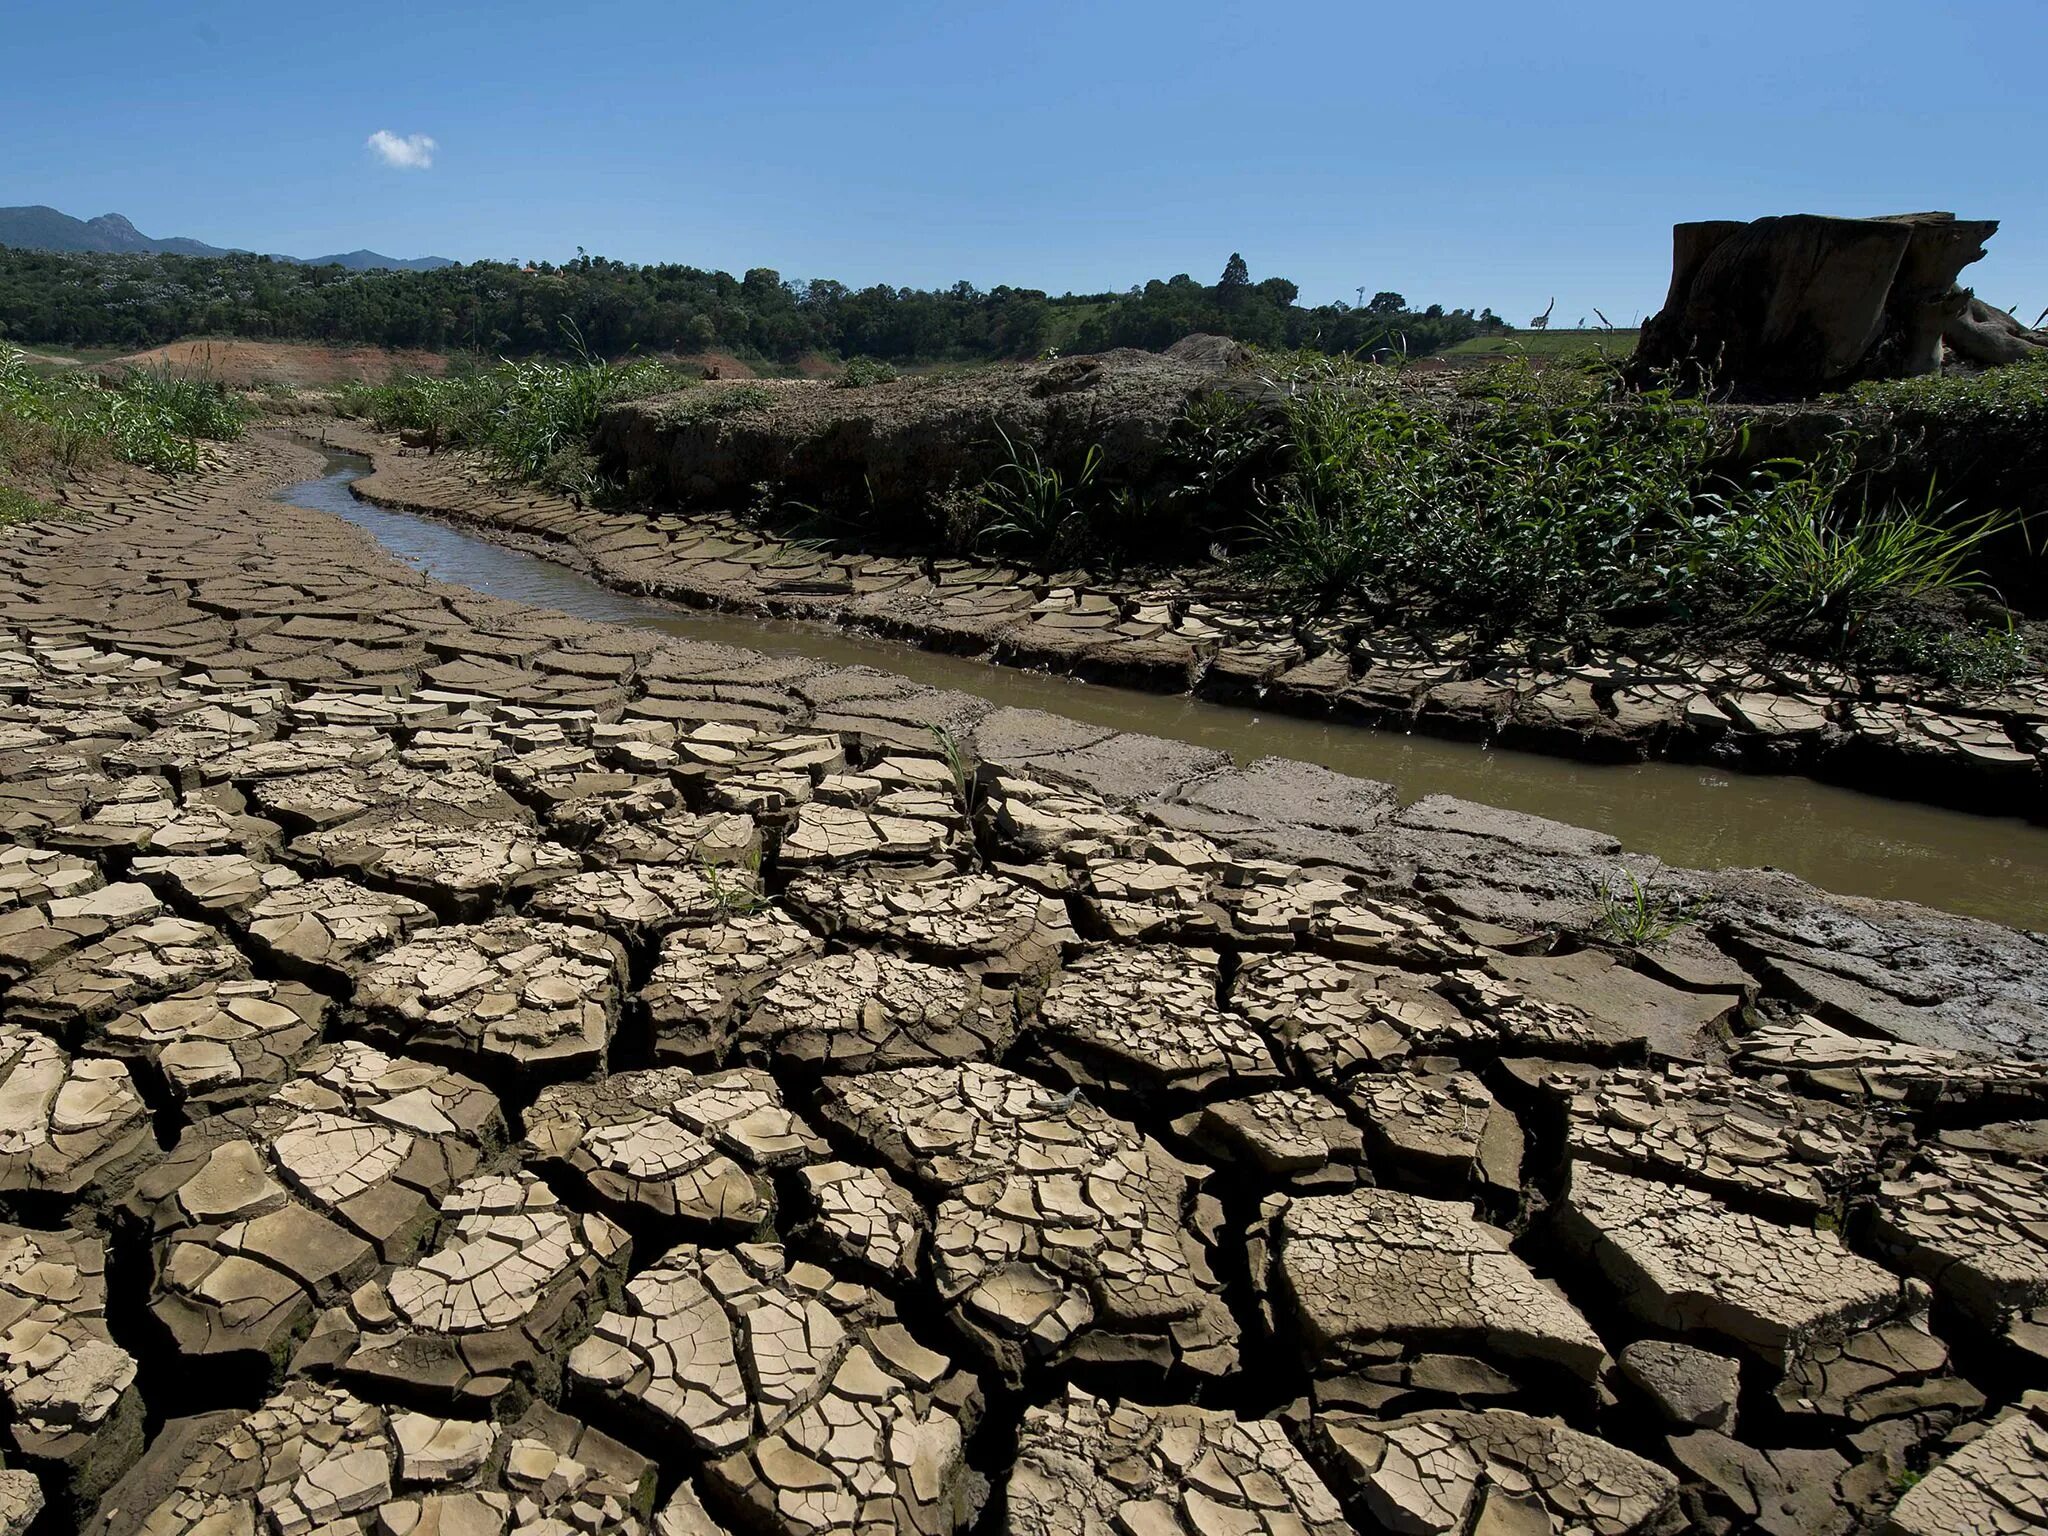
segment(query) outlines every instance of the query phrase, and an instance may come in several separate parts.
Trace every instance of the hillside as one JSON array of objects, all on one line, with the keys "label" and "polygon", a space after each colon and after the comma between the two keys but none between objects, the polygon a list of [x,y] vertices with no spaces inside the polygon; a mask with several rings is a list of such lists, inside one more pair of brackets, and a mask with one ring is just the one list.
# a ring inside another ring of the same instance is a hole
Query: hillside
[{"label": "hillside", "polygon": [[[166,254],[203,257],[249,254],[236,248],[223,248],[185,237],[154,238],[143,235],[124,215],[109,213],[84,221],[44,205],[0,208],[0,246],[47,252],[105,254]],[[435,256],[401,259],[364,249],[308,258],[274,255],[274,260],[313,266],[339,266],[352,271],[390,270],[429,271],[454,264],[449,259]]]}]

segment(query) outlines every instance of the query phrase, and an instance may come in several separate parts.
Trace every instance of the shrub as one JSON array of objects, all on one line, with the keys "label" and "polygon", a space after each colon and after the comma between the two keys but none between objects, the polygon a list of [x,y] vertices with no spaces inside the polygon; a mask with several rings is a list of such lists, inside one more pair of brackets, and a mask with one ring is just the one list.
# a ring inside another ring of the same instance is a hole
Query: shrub
[{"label": "shrub", "polygon": [[835,387],[857,389],[875,384],[893,382],[898,378],[898,371],[889,363],[863,357],[857,357],[848,361],[834,381]]},{"label": "shrub", "polygon": [[1856,443],[1847,436],[1838,438],[1811,464],[1783,462],[1765,466],[1736,492],[1706,497],[1719,516],[1699,522],[1700,549],[1721,583],[1747,596],[1750,612],[1785,628],[1814,630],[1832,652],[1851,648],[1862,625],[1882,608],[1903,598],[1981,590],[1975,563],[1982,544],[2015,526],[2012,515],[1996,510],[1965,518],[1957,507],[1936,507],[1931,491],[1918,507],[1894,499],[1873,506],[1866,494],[1851,501]]},{"label": "shrub", "polygon": [[645,359],[613,364],[584,355],[572,361],[538,360],[512,363],[453,377],[397,376],[379,385],[349,384],[337,392],[337,408],[387,431],[407,429],[430,432],[441,446],[479,449],[499,474],[589,496],[606,488],[590,446],[603,410],[610,403],[684,388],[688,381],[674,368]]},{"label": "shrub", "polygon": [[28,520],[59,515],[59,510],[41,501],[15,486],[0,482],[0,527]]},{"label": "shrub", "polygon": [[1669,599],[1695,500],[1724,434],[1704,408],[1660,393],[1607,399],[1586,379],[1513,361],[1469,388],[1476,399],[1446,404],[1391,389],[1387,371],[1317,377],[1292,385],[1284,406],[1285,472],[1262,487],[1265,514],[1255,519],[1246,563],[1253,573],[1324,604],[1345,596],[1384,601],[1395,592],[1420,595],[1448,615],[1493,630],[1571,627],[1585,617],[1651,598]]},{"label": "shrub", "polygon": [[1071,477],[1045,458],[1035,444],[1016,444],[999,425],[996,431],[1010,457],[973,494],[976,544],[985,550],[1028,560],[1047,568],[1082,554],[1088,542],[1090,500],[1103,459],[1100,445],[1089,446]]},{"label": "shrub", "polygon": [[1883,620],[1867,626],[1856,649],[1856,659],[1870,668],[1925,675],[1950,686],[1978,689],[2003,688],[2031,673],[2032,658],[2026,638],[2009,619],[2001,626],[1981,628],[1950,628],[1931,623],[1905,623]]},{"label": "shrub", "polygon": [[199,439],[229,440],[240,434],[248,414],[240,402],[217,383],[176,375],[162,369],[132,369],[111,384],[83,372],[49,376],[34,372],[18,349],[0,349],[0,457],[14,470],[69,478],[108,456],[169,473],[197,468]]}]

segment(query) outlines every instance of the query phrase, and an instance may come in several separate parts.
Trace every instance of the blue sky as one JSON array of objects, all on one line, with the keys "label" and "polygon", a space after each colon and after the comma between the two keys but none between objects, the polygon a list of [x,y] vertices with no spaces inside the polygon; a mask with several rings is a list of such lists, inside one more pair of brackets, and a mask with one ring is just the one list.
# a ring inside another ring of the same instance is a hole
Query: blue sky
[{"label": "blue sky", "polygon": [[[1672,221],[1805,210],[1859,215],[1939,206],[2006,224],[1967,281],[2029,319],[2048,302],[2047,4],[2033,0],[1574,3],[1162,3],[524,3],[375,7],[122,0],[0,0],[0,203],[47,203],[83,217],[118,210],[147,232],[305,254],[368,246],[394,254],[526,258],[598,255],[925,286],[965,279],[1088,292],[1184,271],[1210,282],[1236,249],[1257,276],[1292,276],[1310,301],[1391,287],[1413,300],[1495,307],[1519,323],[1555,294],[1560,325],[1600,308],[1624,323],[1662,300]],[[366,144],[372,134],[432,138],[431,165],[395,169]]]}]

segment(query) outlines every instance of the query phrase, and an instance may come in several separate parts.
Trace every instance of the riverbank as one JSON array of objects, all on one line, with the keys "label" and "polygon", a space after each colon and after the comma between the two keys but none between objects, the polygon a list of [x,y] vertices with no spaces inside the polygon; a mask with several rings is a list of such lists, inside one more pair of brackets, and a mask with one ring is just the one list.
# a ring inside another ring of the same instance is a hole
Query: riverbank
[{"label": "riverbank", "polygon": [[1796,773],[1888,796],[2048,820],[2048,679],[1973,692],[1900,676],[1865,677],[1815,663],[1611,654],[1574,658],[1528,654],[1512,665],[1474,647],[1334,622],[1306,629],[1272,610],[1178,584],[1122,585],[960,559],[833,552],[779,539],[727,513],[605,511],[530,487],[498,484],[476,460],[452,452],[430,453],[342,421],[327,433],[334,444],[372,456],[378,471],[356,487],[366,500],[562,546],[607,585],[712,610],[778,615],[852,626],[928,648],[1103,682],[1329,720],[1597,761],[1669,759],[1747,772]]},{"label": "riverbank", "polygon": [[[338,518],[275,499],[323,467],[311,447],[263,430],[188,478],[76,493],[73,516],[0,533],[0,687],[5,694],[0,1130],[36,1156],[0,1158],[0,1213],[68,1275],[120,1277],[115,1306],[77,1309],[46,1347],[78,1354],[38,1400],[64,1430],[26,1443],[56,1528],[126,1536],[174,1486],[233,1515],[251,1482],[209,1447],[269,1458],[281,1414],[338,1470],[288,1484],[310,1501],[345,1474],[398,1484],[389,1456],[511,1435],[512,1458],[448,1456],[443,1498],[616,1501],[602,1533],[643,1532],[657,1484],[679,1520],[803,1536],[805,1497],[847,1487],[894,1525],[956,1536],[1118,1490],[1099,1523],[1139,1496],[1342,1532],[1341,1510],[1427,1512],[1374,1446],[1444,1445],[1514,1469],[1521,1501],[1561,1525],[1594,1506],[1617,1532],[1724,1528],[1765,1499],[1816,1531],[1900,1523],[2038,1475],[2020,1396],[2048,1352],[2033,1295],[1979,1279],[2046,1267],[2030,1117],[2048,1107],[2048,939],[1904,904],[1837,898],[1779,874],[1670,870],[1594,832],[1439,795],[1401,806],[1378,784],[1000,706],[893,676],[576,618],[430,580]],[[903,1459],[838,1430],[873,1413],[902,1426]],[[1615,894],[1641,887],[1658,921],[1632,932]],[[477,1281],[447,1306],[414,1299],[452,1273]],[[724,1420],[696,1407],[723,1349]]]},{"label": "riverbank", "polygon": [[[583,708],[616,719],[648,695],[688,699],[674,713],[743,725],[833,730],[872,747],[924,745],[941,726],[981,761],[1054,775],[1086,792],[1263,855],[1324,863],[1390,891],[1420,891],[1471,921],[1536,923],[1584,933],[1600,915],[1591,887],[1623,885],[1630,873],[1698,912],[1690,931],[1710,935],[1722,921],[1748,945],[1807,976],[1803,1000],[1818,1007],[1828,992],[1818,973],[1838,976],[1866,1028],[2016,1049],[2048,1044],[2031,1014],[2048,1003],[2048,940],[1903,903],[1834,897],[1788,876],[1758,870],[1688,871],[1621,850],[1608,834],[1438,795],[1401,809],[1385,786],[1275,759],[1237,768],[1224,752],[1015,709],[863,667],[836,667],[569,619],[554,622],[599,655],[494,636],[488,617],[530,610],[438,585],[395,561],[342,521],[271,501],[278,487],[318,472],[321,455],[302,439],[267,430],[218,449],[220,469],[146,490],[78,491],[70,500],[91,518],[18,531],[8,553],[18,563],[29,550],[51,595],[23,591],[9,621],[26,631],[42,622],[113,645],[139,644],[184,664],[324,691],[476,690],[517,706]],[[217,581],[232,594],[256,570],[271,585],[304,568],[332,591],[303,598],[300,614],[281,596],[249,613],[205,589]],[[483,506],[482,517],[523,516],[532,502]],[[387,452],[384,464],[432,462]]]},{"label": "riverbank", "polygon": [[1838,894],[1914,901],[1943,910],[2026,926],[2038,922],[2048,877],[2048,827],[1861,793],[1800,776],[1740,774],[1664,761],[1597,764],[1408,732],[1364,729],[1333,720],[1092,683],[1050,670],[1003,667],[825,622],[692,607],[621,590],[594,577],[568,544],[375,504],[351,494],[372,461],[334,449],[331,473],[292,489],[294,504],[333,513],[371,532],[384,549],[437,580],[594,620],[833,666],[867,666],[976,696],[998,707],[1031,709],[1105,729],[1143,733],[1226,754],[1240,767],[1262,757],[1288,758],[1387,786],[1398,808],[1440,794],[1604,831],[1629,851],[1651,854],[1667,865],[1708,869],[1771,866]]},{"label": "riverbank", "polygon": [[1810,1530],[1938,1530],[1941,1511],[2039,1480],[2025,1392],[2048,1357],[2036,1132],[2017,1118],[2048,1112],[2048,938],[1899,903],[1839,898],[1770,872],[1671,870],[1591,831],[1438,795],[1402,806],[1380,784],[1011,708],[891,675],[578,618],[431,580],[337,517],[276,499],[323,464],[303,441],[261,430],[186,478],[75,491],[73,517],[0,531],[1,1143],[0,1216],[40,1256],[39,1283],[120,1284],[49,1331],[39,1407],[62,1434],[10,1424],[57,1530],[129,1536],[159,1503],[257,1520],[250,1488],[279,1486],[310,1508],[431,1464],[442,1498],[563,1518],[610,1499],[596,1536],[641,1536],[659,1489],[673,1528],[809,1536],[820,1491],[932,1536],[1115,1520],[1136,1501],[1341,1536],[1345,1520],[1434,1518],[1387,1448],[1515,1469],[1516,1506],[1630,1533],[1732,1528],[1763,1500]]}]

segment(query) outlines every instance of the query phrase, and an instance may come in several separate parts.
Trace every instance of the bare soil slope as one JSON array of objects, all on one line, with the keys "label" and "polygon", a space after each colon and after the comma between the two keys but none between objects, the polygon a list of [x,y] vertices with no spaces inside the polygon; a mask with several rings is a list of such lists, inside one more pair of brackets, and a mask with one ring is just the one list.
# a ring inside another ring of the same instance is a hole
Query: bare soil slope
[{"label": "bare soil slope", "polygon": [[238,388],[276,383],[293,387],[318,387],[350,380],[380,380],[395,371],[441,375],[449,364],[445,354],[417,349],[392,349],[370,346],[335,346],[297,342],[267,342],[239,339],[185,339],[113,360],[107,367],[166,365],[177,371],[199,374]]}]

